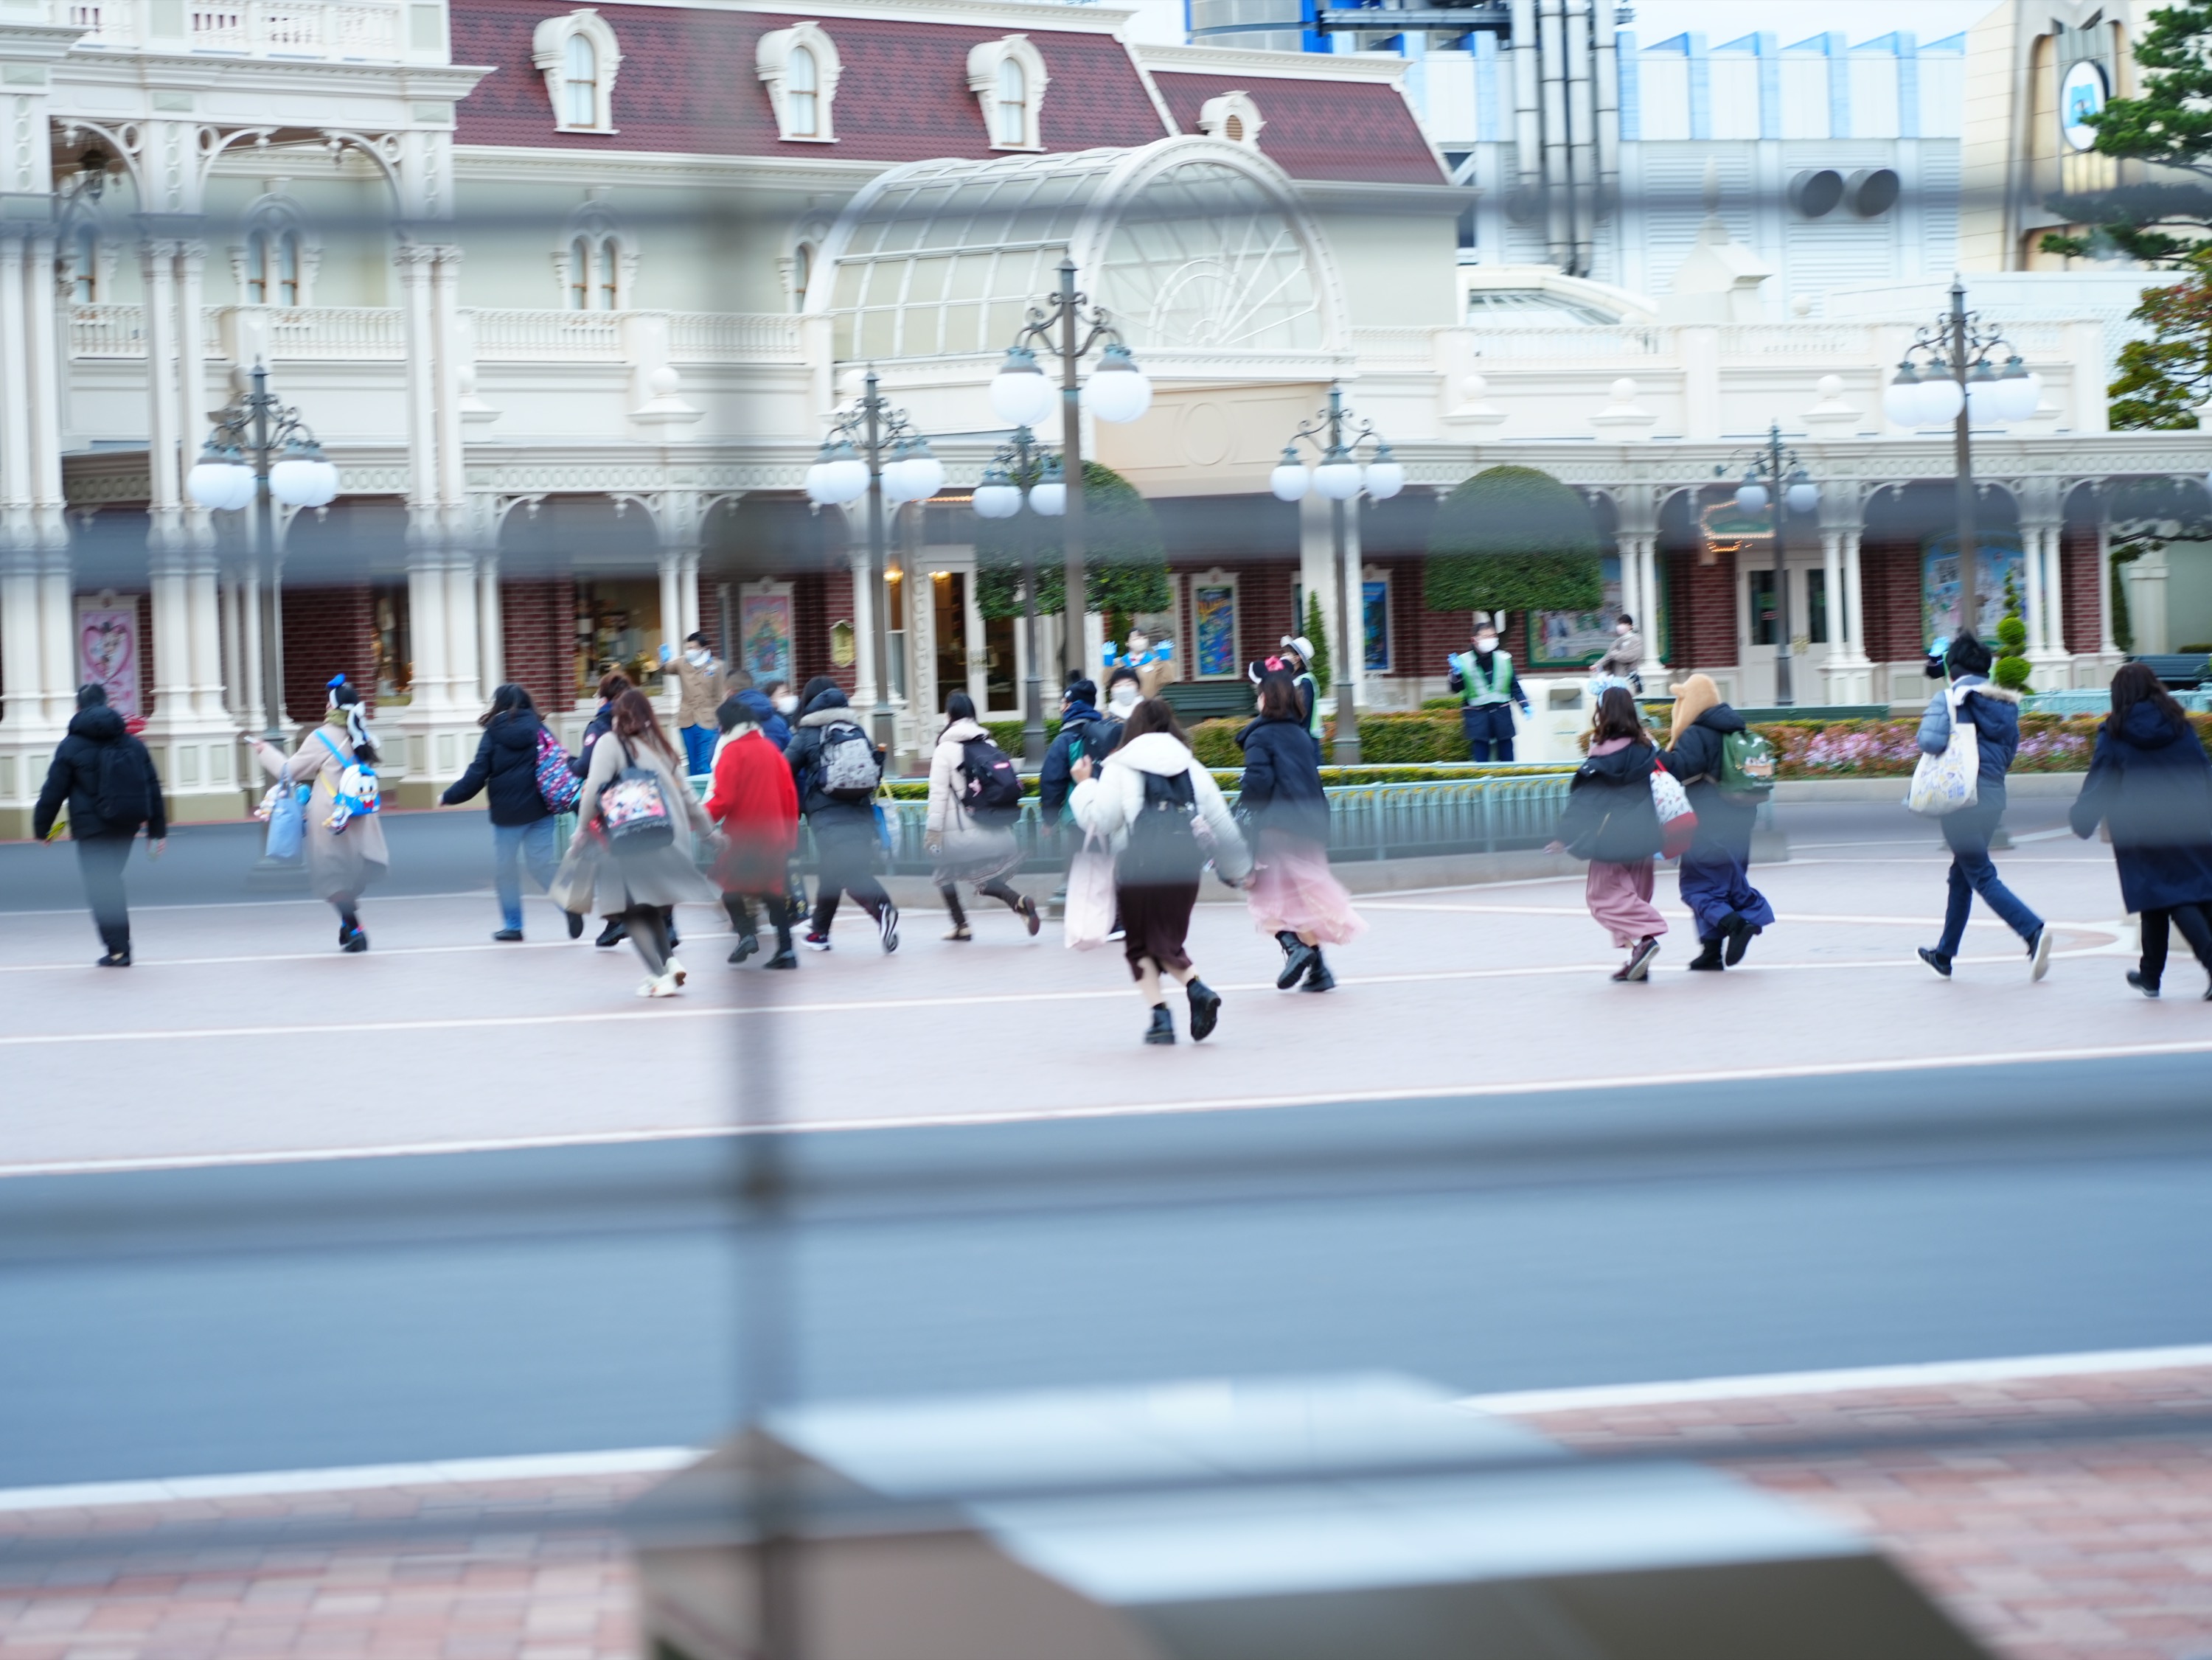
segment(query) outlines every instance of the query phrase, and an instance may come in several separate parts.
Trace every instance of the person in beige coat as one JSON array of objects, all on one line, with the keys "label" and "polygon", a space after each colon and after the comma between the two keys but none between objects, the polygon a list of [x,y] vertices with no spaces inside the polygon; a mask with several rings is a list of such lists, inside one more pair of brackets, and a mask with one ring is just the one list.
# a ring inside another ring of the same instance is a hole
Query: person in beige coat
[{"label": "person in beige coat", "polygon": [[359,694],[341,679],[331,685],[329,705],[323,722],[304,737],[289,757],[252,734],[243,734],[260,765],[282,786],[311,785],[312,793],[305,809],[303,850],[312,891],[338,912],[340,949],[351,954],[367,951],[369,939],[359,924],[358,902],[364,891],[388,871],[389,857],[380,818],[374,814],[353,816],[335,830],[330,825],[342,775],[356,757],[371,767],[380,760]]},{"label": "person in beige coat", "polygon": [[[638,995],[654,997],[678,996],[687,973],[672,954],[667,911],[681,902],[717,903],[720,894],[695,862],[694,836],[714,839],[715,829],[684,775],[684,765],[645,694],[633,688],[620,694],[614,705],[610,731],[595,746],[576,808],[579,826],[571,851],[592,839],[597,853],[566,863],[556,881],[555,901],[567,910],[593,908],[610,921],[619,918],[649,973]],[[626,771],[635,766],[652,774],[669,814],[672,839],[644,852],[624,852],[608,837],[604,802]]]},{"label": "person in beige coat", "polygon": [[979,896],[998,900],[1022,918],[1031,937],[1039,932],[1041,921],[1034,901],[1009,885],[1005,877],[1019,866],[1024,854],[1012,825],[979,823],[963,807],[963,797],[967,780],[962,770],[966,744],[990,735],[976,718],[973,700],[966,692],[953,692],[946,700],[947,723],[933,751],[929,778],[925,848],[935,858],[934,878],[953,924],[945,939],[962,942],[973,938],[957,888],[960,881],[973,882]]},{"label": "person in beige coat", "polygon": [[725,666],[714,657],[708,637],[696,630],[689,636],[681,654],[662,647],[663,670],[675,678],[680,693],[677,723],[683,746],[682,759],[690,775],[711,773],[713,756],[720,730],[715,713],[728,692]]}]

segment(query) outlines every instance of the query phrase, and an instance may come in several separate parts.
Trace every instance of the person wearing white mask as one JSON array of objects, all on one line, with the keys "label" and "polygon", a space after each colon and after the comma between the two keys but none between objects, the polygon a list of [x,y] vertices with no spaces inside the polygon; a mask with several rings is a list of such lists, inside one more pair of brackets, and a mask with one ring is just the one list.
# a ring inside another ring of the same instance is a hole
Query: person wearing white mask
[{"label": "person wearing white mask", "polygon": [[1515,730],[1511,705],[1517,702],[1524,716],[1530,711],[1526,691],[1515,681],[1511,656],[1498,646],[1497,630],[1486,616],[1478,614],[1471,651],[1449,657],[1449,689],[1462,698],[1462,716],[1472,761],[1513,761]]},{"label": "person wearing white mask", "polygon": [[679,705],[676,722],[681,735],[688,771],[695,776],[709,772],[719,733],[716,712],[727,694],[723,665],[714,657],[708,637],[696,630],[689,635],[680,656],[664,645],[659,654],[665,671],[675,676],[679,690]]},{"label": "person wearing white mask", "polygon": [[769,701],[773,712],[773,718],[763,724],[764,735],[780,748],[787,745],[790,734],[790,720],[798,712],[799,701],[787,681],[774,678],[759,688]]},{"label": "person wearing white mask", "polygon": [[1617,681],[1628,686],[1631,690],[1640,694],[1644,688],[1639,671],[1644,648],[1631,616],[1623,612],[1616,620],[1614,640],[1592,669],[1594,677]]},{"label": "person wearing white mask", "polygon": [[1125,666],[1114,669],[1109,676],[1107,718],[1116,723],[1125,723],[1142,698],[1141,682],[1137,669]]}]

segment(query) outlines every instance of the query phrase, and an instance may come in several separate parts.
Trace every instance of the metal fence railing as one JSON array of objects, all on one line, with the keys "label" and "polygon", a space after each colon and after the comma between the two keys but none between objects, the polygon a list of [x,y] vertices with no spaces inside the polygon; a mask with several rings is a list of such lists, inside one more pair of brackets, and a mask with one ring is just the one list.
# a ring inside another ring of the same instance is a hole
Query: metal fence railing
[{"label": "metal fence railing", "polygon": [[[1566,799],[1571,773],[1556,771],[1539,773],[1521,772],[1438,782],[1329,786],[1332,859],[1345,861],[1526,849],[1540,845],[1549,839]],[[923,800],[883,803],[890,839],[889,870],[897,875],[927,874],[934,863],[925,851],[927,809]],[[1066,851],[1043,831],[1034,797],[1024,801],[1015,830],[1024,852],[1024,869],[1057,868]],[[556,832],[564,847],[575,829],[574,815],[558,815]],[[811,836],[801,827],[801,863],[811,869],[815,856]],[[692,785],[703,794],[707,779],[697,777]],[[1233,809],[1238,795],[1224,791]]]}]

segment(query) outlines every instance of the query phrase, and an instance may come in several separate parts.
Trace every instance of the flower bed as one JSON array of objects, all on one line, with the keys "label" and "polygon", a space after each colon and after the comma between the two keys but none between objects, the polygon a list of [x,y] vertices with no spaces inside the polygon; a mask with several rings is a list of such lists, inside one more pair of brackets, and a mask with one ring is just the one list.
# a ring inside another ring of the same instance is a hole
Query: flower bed
[{"label": "flower bed", "polygon": [[[1917,718],[1822,723],[1778,722],[1757,727],[1778,752],[1778,777],[1787,779],[1854,777],[1906,777],[1911,773],[1919,756]],[[2101,718],[2030,715],[2022,716],[2021,746],[2012,770],[2019,774],[2086,772]],[[2201,741],[2212,750],[2212,716],[2193,714],[2189,718]]]}]

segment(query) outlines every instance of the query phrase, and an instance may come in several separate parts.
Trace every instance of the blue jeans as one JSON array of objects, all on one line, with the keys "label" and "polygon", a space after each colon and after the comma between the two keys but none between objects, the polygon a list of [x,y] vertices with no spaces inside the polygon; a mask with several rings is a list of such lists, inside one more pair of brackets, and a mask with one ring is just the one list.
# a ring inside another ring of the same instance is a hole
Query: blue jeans
[{"label": "blue jeans", "polygon": [[2041,919],[2001,881],[1989,852],[1989,843],[2004,812],[2005,802],[2001,795],[1995,802],[1983,800],[1941,820],[1944,839],[1954,855],[1948,873],[1948,900],[1944,930],[1936,951],[1947,957],[1959,954],[1973,898],[1977,895],[2024,940],[2032,940],[2043,925]]},{"label": "blue jeans", "polygon": [[685,748],[689,772],[693,775],[705,774],[710,771],[716,741],[719,735],[717,727],[692,724],[680,729]]},{"label": "blue jeans", "polygon": [[495,849],[495,884],[504,929],[519,930],[523,926],[518,858],[527,863],[532,877],[543,888],[549,888],[558,867],[553,817],[549,815],[525,825],[494,825]]}]

